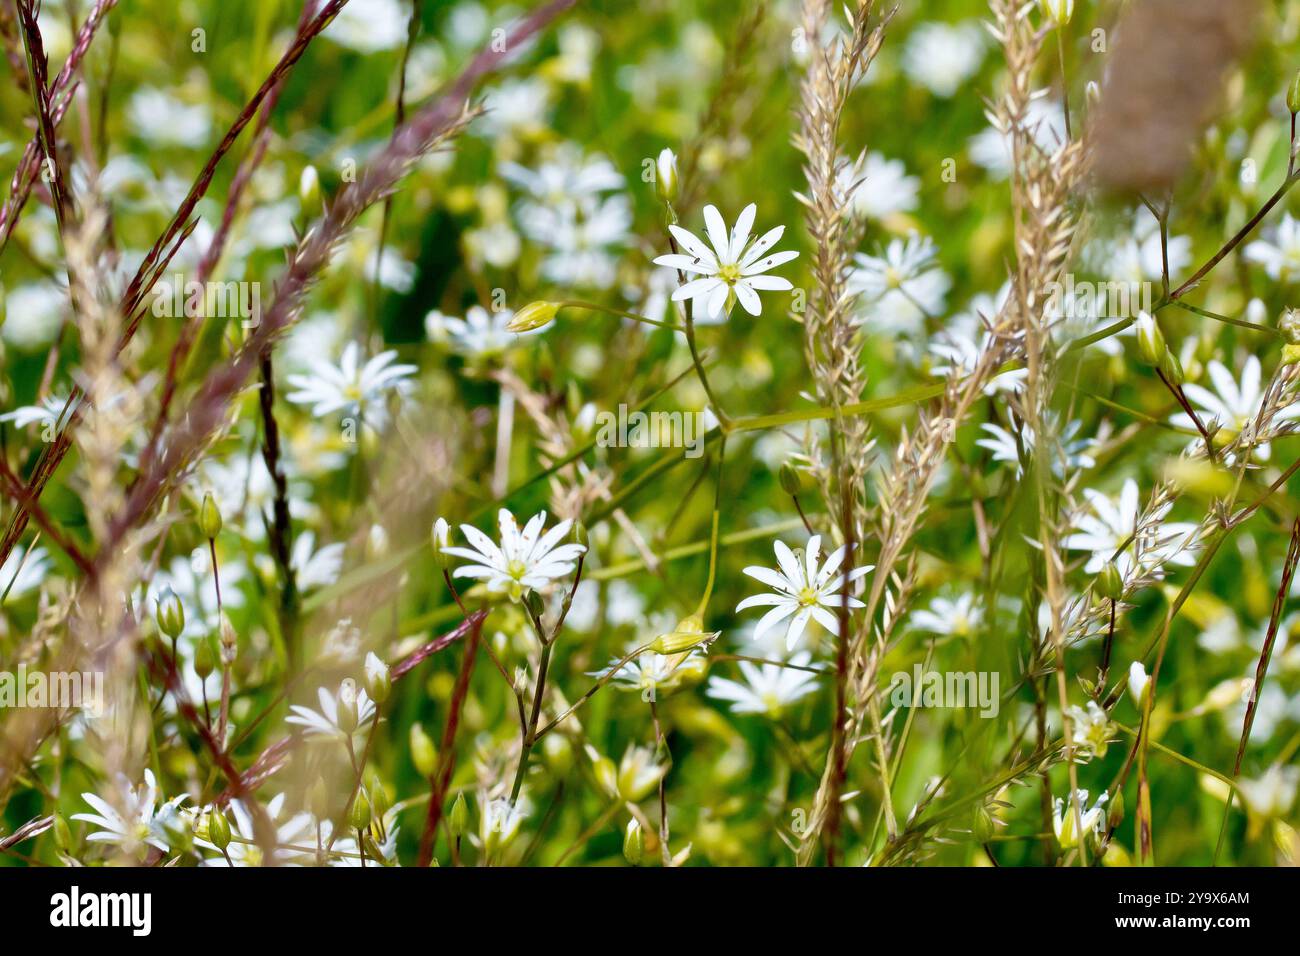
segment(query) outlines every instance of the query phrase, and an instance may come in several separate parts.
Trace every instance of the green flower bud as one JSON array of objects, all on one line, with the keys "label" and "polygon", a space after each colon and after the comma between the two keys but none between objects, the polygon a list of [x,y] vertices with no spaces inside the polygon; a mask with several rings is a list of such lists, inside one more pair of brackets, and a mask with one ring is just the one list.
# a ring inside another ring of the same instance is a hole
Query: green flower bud
[{"label": "green flower bud", "polygon": [[212,648],[210,639],[204,637],[199,639],[196,643],[193,661],[193,665],[195,672],[201,680],[205,680],[215,669],[215,655]]},{"label": "green flower bud", "polygon": [[218,536],[222,528],[222,519],[220,511],[211,493],[206,493],[199,512],[199,527],[205,538],[212,541]]},{"label": "green flower bud", "polygon": [[623,844],[623,854],[628,863],[634,866],[638,866],[643,862],[645,846],[644,833],[638,821],[634,817],[628,823]]},{"label": "green flower bud", "polygon": [[346,678],[341,682],[337,704],[337,722],[340,729],[346,734],[350,734],[356,730],[359,720],[356,683],[350,678]]},{"label": "green flower bud", "polygon": [[1281,361],[1283,365],[1287,365],[1300,363],[1300,344],[1287,344],[1283,347]]},{"label": "green flower bud", "polygon": [[380,780],[373,780],[368,790],[368,794],[371,811],[376,820],[382,821],[385,815],[392,805],[387,791]]},{"label": "green flower bud", "polygon": [[224,852],[231,842],[231,831],[229,822],[223,812],[218,809],[214,809],[208,813],[207,826],[208,841],[219,850]]},{"label": "green flower bud", "polygon": [[1136,325],[1137,338],[1139,354],[1144,363],[1153,367],[1160,367],[1163,357],[1167,351],[1166,341],[1154,317],[1144,311],[1139,313]]},{"label": "green flower bud", "polygon": [[1044,15],[1056,25],[1061,26],[1067,25],[1072,18],[1074,7],[1074,0],[1039,0],[1039,5]]},{"label": "green flower bud", "polygon": [[164,634],[173,639],[178,638],[184,628],[185,622],[184,608],[179,598],[169,587],[157,600],[156,618],[159,628]]},{"label": "green flower bud", "polygon": [[391,694],[392,684],[390,669],[378,656],[370,651],[365,660],[365,675],[366,691],[370,698],[377,704],[383,704]]},{"label": "green flower bud", "polygon": [[459,838],[466,832],[468,824],[468,808],[463,792],[457,794],[448,817],[448,826],[453,837]]},{"label": "green flower bud", "polygon": [[1111,801],[1108,816],[1108,828],[1112,830],[1116,829],[1123,820],[1125,811],[1123,792],[1122,790],[1117,790],[1114,795],[1114,799]]},{"label": "green flower bud", "polygon": [[524,596],[524,602],[527,609],[532,616],[540,619],[545,610],[545,603],[543,598],[534,590],[528,590]]},{"label": "green flower bud", "polygon": [[1184,380],[1184,371],[1178,358],[1171,350],[1166,349],[1159,366],[1164,377],[1174,386],[1180,386]]},{"label": "green flower bud", "polygon": [[670,204],[676,200],[680,190],[680,184],[677,166],[677,158],[672,150],[665,147],[658,155],[655,165],[655,184],[656,194],[660,200]]},{"label": "green flower bud", "polygon": [[573,542],[587,548],[589,547],[589,537],[587,529],[584,523],[580,520],[574,520],[571,529],[570,536]]},{"label": "green flower bud", "polygon": [[71,851],[72,843],[72,836],[69,825],[63,815],[54,813],[52,827],[52,832],[55,843],[57,847],[65,852]]},{"label": "green flower bud", "polygon": [[1293,114],[1300,113],[1300,71],[1298,71],[1288,87],[1286,98],[1287,109]]},{"label": "green flower bud", "polygon": [[698,645],[708,643],[716,639],[720,632],[702,632],[702,619],[697,615],[692,615],[680,620],[673,631],[659,635],[649,646],[650,650],[656,653],[668,655],[683,653]]},{"label": "green flower bud", "polygon": [[432,778],[436,771],[437,763],[437,753],[434,743],[419,722],[414,722],[411,726],[409,733],[409,742],[412,761],[419,774],[425,778]]},{"label": "green flower bud", "polygon": [[1122,576],[1115,562],[1108,562],[1098,574],[1094,583],[1094,590],[1102,597],[1113,601],[1121,599],[1123,592],[1123,583]]},{"label": "green flower bud", "polygon": [[785,462],[780,467],[778,474],[780,486],[785,493],[793,497],[801,493],[804,489],[804,483],[800,472],[789,462]]},{"label": "green flower bud", "polygon": [[313,219],[320,213],[322,205],[320,184],[318,172],[314,166],[308,164],[302,171],[299,184],[299,194],[304,216],[308,219]]},{"label": "green flower bud", "polygon": [[448,567],[447,557],[444,553],[445,548],[449,545],[449,526],[446,520],[440,517],[434,523],[431,530],[431,542],[435,560],[440,570],[444,570]]},{"label": "green flower bud", "polygon": [[348,823],[353,830],[364,830],[369,826],[371,819],[371,808],[365,793],[363,789],[357,793],[349,813]]},{"label": "green flower bud", "polygon": [[550,324],[554,319],[560,308],[560,304],[539,300],[530,303],[514,313],[513,317],[507,322],[506,331],[513,333],[523,333],[540,329]]}]

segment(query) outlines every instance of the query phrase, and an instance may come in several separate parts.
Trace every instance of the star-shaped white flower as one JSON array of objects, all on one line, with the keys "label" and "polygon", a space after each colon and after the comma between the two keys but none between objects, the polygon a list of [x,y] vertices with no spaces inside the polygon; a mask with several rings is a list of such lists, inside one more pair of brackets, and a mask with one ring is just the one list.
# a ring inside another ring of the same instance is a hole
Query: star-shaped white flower
[{"label": "star-shaped white flower", "polygon": [[308,736],[329,738],[345,741],[367,725],[376,714],[375,706],[364,689],[358,689],[355,682],[349,678],[342,682],[337,696],[324,687],[318,689],[319,711],[300,705],[290,705],[292,715],[285,718],[286,722],[304,727]]},{"label": "star-shaped white flower", "polygon": [[457,568],[453,576],[476,578],[484,580],[489,591],[508,594],[513,601],[519,601],[525,589],[539,590],[572,572],[578,557],[585,553],[587,547],[576,543],[560,544],[570,532],[572,521],[564,520],[543,535],[546,511],[538,513],[520,530],[513,515],[503,507],[497,516],[502,541],[499,548],[485,533],[470,525],[462,525],[461,529],[473,548],[446,547],[442,553],[467,559],[473,563]]},{"label": "star-shaped white flower", "polygon": [[775,227],[750,244],[750,237],[756,213],[756,205],[751,203],[742,211],[730,233],[716,206],[705,205],[703,212],[711,248],[690,232],[675,225],[669,226],[671,233],[687,254],[672,254],[660,256],[654,260],[656,264],[699,276],[679,287],[672,295],[674,302],[692,299],[708,318],[716,318],[728,313],[736,299],[753,316],[761,315],[761,302],[757,291],[782,291],[794,288],[788,279],[763,274],[773,268],[797,257],[797,251],[767,252],[784,234],[784,226]]},{"label": "star-shaped white flower", "polygon": [[784,707],[816,691],[817,675],[806,669],[812,660],[809,652],[801,652],[790,657],[787,667],[777,663],[759,665],[746,661],[739,662],[739,668],[744,679],[740,682],[715,676],[710,678],[707,690],[708,696],[731,702],[731,710],[738,714],[761,714],[778,715]]},{"label": "star-shaped white flower", "polygon": [[844,598],[849,608],[863,608],[863,602],[851,596],[845,598],[840,592],[845,586],[869,573],[873,566],[857,568],[836,576],[845,559],[847,548],[842,546],[828,556],[825,562],[819,566],[820,534],[810,538],[802,561],[783,541],[774,541],[774,549],[780,570],[754,566],[744,568],[745,574],[775,589],[776,593],[766,593],[744,598],[737,607],[737,611],[757,606],[773,607],[758,621],[752,638],[759,641],[768,629],[793,615],[786,632],[787,649],[793,649],[811,617],[832,634],[838,634],[838,622],[831,608],[839,608]]},{"label": "star-shaped white flower", "polygon": [[316,362],[311,373],[290,375],[287,380],[296,390],[285,397],[292,403],[311,406],[311,414],[318,417],[342,410],[352,413],[370,413],[376,422],[382,420],[380,404],[385,392],[393,388],[402,394],[410,385],[404,380],[418,369],[413,365],[393,364],[398,354],[393,350],[385,351],[361,364],[360,345],[350,341],[345,347],[337,367],[328,361]]},{"label": "star-shaped white flower", "polygon": [[124,778],[120,778],[120,805],[116,806],[93,793],[85,792],[81,797],[97,812],[74,814],[71,819],[86,822],[98,828],[86,837],[88,842],[102,842],[116,845],[129,854],[136,855],[148,845],[167,853],[169,847],[166,835],[160,823],[185,799],[184,794],[156,808],[158,792],[156,780],[151,770],[145,769],[141,786],[130,786]]},{"label": "star-shaped white flower", "polygon": [[[1206,370],[1214,387],[1213,391],[1193,382],[1183,386],[1187,398],[1199,408],[1202,424],[1208,428],[1212,422],[1219,426],[1219,434],[1226,438],[1235,438],[1249,425],[1253,427],[1264,401],[1264,393],[1261,384],[1261,364],[1259,358],[1252,355],[1244,362],[1239,383],[1229,369],[1215,359],[1207,363]],[[1284,409],[1277,414],[1275,421],[1293,421],[1300,415],[1300,403]],[[1259,461],[1268,461],[1271,449],[1267,440],[1254,445],[1253,457]],[[1196,425],[1186,413],[1178,413],[1171,418],[1172,423],[1190,429]]]},{"label": "star-shaped white flower", "polygon": [[[1065,537],[1063,544],[1067,549],[1093,552],[1085,568],[1085,573],[1096,574],[1114,558],[1124,581],[1131,577],[1136,566],[1133,555],[1137,552],[1142,570],[1159,574],[1164,564],[1194,565],[1198,524],[1162,521],[1173,503],[1164,505],[1146,518],[1140,541],[1135,534],[1139,521],[1143,519],[1136,480],[1127,479],[1117,499],[1091,488],[1082,491],[1093,513],[1082,512],[1073,520],[1076,532]],[[1153,535],[1146,532],[1151,528],[1157,529]]]}]

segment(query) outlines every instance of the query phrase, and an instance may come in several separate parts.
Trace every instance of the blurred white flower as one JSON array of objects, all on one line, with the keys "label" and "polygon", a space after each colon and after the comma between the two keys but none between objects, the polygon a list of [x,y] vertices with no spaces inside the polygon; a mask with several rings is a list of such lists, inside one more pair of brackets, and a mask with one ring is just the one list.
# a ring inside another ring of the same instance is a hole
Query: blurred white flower
[{"label": "blurred white flower", "polygon": [[152,146],[179,146],[196,148],[207,144],[211,127],[211,117],[207,106],[202,104],[191,105],[162,90],[144,86],[133,94],[127,108],[129,123],[137,136]]},{"label": "blurred white flower", "polygon": [[[1239,381],[1220,361],[1212,360],[1206,364],[1206,371],[1215,390],[1190,382],[1183,386],[1186,396],[1198,409],[1202,425],[1209,429],[1216,423],[1223,438],[1237,437],[1248,424],[1253,428],[1263,404],[1264,394],[1261,385],[1261,364],[1258,356],[1252,355],[1245,360]],[[1282,409],[1274,418],[1274,422],[1294,421],[1300,417],[1300,402]],[[1270,444],[1266,440],[1254,446],[1253,457],[1260,461],[1267,461],[1271,454]],[[1170,418],[1171,423],[1189,429],[1196,425],[1185,412],[1179,412]]]},{"label": "blurred white flower", "polygon": [[935,244],[931,239],[914,233],[906,239],[894,238],[879,256],[857,254],[848,278],[848,288],[859,295],[856,321],[872,330],[887,333],[913,330],[926,318],[943,313],[950,280],[937,265]]},{"label": "blurred white flower", "polygon": [[377,427],[384,421],[383,400],[388,391],[403,395],[411,388],[407,378],[418,370],[414,365],[394,364],[398,353],[394,350],[385,351],[361,364],[361,348],[356,342],[348,342],[337,366],[327,361],[316,361],[310,374],[290,374],[287,382],[296,389],[285,397],[294,404],[311,406],[311,414],[318,417],[340,411],[350,415],[359,414]]},{"label": "blurred white flower", "polygon": [[978,597],[970,591],[959,595],[955,598],[935,597],[926,609],[918,610],[911,615],[910,624],[912,630],[938,635],[953,636],[969,636],[982,625],[984,611],[977,605]]},{"label": "blurred white flower", "polygon": [[1300,221],[1285,213],[1269,239],[1256,239],[1245,246],[1244,255],[1247,260],[1260,264],[1271,279],[1290,284],[1300,271]]},{"label": "blurred white flower", "polygon": [[481,306],[476,305],[469,308],[464,319],[447,316],[435,309],[425,316],[426,333],[431,341],[449,341],[456,352],[467,357],[481,360],[498,356],[514,345],[519,336],[506,329],[515,313],[507,309],[491,312]]},{"label": "blurred white flower", "polygon": [[915,210],[918,204],[919,179],[908,175],[902,160],[888,159],[878,152],[870,152],[857,163],[844,163],[837,177],[836,188],[842,196],[852,187],[851,206],[856,215],[864,218],[878,220],[895,213]]},{"label": "blurred white flower", "polygon": [[406,42],[409,13],[398,0],[349,0],[321,35],[338,44],[362,53],[371,53],[398,47]]},{"label": "blurred white flower", "polygon": [[985,55],[987,36],[982,26],[974,21],[952,25],[935,22],[921,23],[911,33],[905,43],[901,59],[902,69],[909,78],[923,85],[936,95],[945,98],[953,96],[979,69]]},{"label": "blurred white flower", "polygon": [[778,717],[783,708],[816,691],[817,687],[817,674],[797,668],[807,668],[811,661],[811,655],[805,651],[790,656],[786,667],[776,663],[758,665],[744,660],[737,664],[744,680],[739,682],[716,676],[710,678],[707,689],[708,696],[731,702],[731,711],[738,714],[766,714]]},{"label": "blurred white flower", "polygon": [[157,807],[158,789],[153,772],[147,768],[143,774],[143,783],[138,786],[130,785],[126,778],[119,775],[113,803],[93,793],[83,792],[81,798],[97,812],[72,814],[71,819],[88,823],[97,828],[86,837],[88,842],[97,842],[115,845],[128,855],[137,856],[150,846],[167,853],[169,849],[168,838],[159,822],[185,800],[184,794]]},{"label": "blurred white flower", "polygon": [[[1082,493],[1092,512],[1082,511],[1074,519],[1075,533],[1066,536],[1062,543],[1066,549],[1092,552],[1084,572],[1094,575],[1114,559],[1124,580],[1130,580],[1137,566],[1133,555],[1137,551],[1142,571],[1158,575],[1163,565],[1193,566],[1196,562],[1194,554],[1199,526],[1192,523],[1162,521],[1172,506],[1172,501],[1148,516],[1146,528],[1157,527],[1157,532],[1150,536],[1145,530],[1140,541],[1136,538],[1137,525],[1143,514],[1137,482],[1128,478],[1122,487],[1118,498],[1113,498],[1093,489],[1084,489]],[[1122,544],[1124,549],[1116,555]]]},{"label": "blurred white flower", "polygon": [[319,711],[300,705],[290,705],[291,715],[285,718],[286,723],[303,726],[308,736],[327,738],[345,742],[364,729],[376,714],[376,708],[364,689],[358,688],[355,682],[349,678],[342,682],[337,695],[323,687],[318,689]]}]

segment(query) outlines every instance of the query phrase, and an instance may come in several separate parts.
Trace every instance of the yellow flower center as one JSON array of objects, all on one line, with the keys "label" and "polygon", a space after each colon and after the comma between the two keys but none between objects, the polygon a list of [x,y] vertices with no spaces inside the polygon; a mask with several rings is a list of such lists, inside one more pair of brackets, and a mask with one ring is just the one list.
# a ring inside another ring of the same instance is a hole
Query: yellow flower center
[{"label": "yellow flower center", "polygon": [[720,266],[717,277],[729,285],[733,285],[740,279],[742,275],[740,267],[736,264],[727,264]]},{"label": "yellow flower center", "polygon": [[506,566],[506,573],[511,577],[517,581],[522,579],[527,570],[527,566],[521,560],[515,559],[509,561]]},{"label": "yellow flower center", "polygon": [[818,596],[818,592],[810,586],[806,586],[798,592],[797,598],[801,607],[811,607],[817,603]]}]

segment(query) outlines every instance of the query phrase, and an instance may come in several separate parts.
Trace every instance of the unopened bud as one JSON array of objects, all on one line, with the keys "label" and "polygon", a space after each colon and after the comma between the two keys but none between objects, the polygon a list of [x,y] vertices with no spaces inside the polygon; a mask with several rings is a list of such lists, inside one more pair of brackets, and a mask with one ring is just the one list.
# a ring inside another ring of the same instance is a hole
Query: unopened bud
[{"label": "unopened bud", "polygon": [[382,821],[385,815],[392,805],[387,790],[380,781],[374,780],[368,790],[369,801],[373,815],[376,819]]},{"label": "unopened bud", "polygon": [[1119,600],[1123,593],[1123,580],[1116,563],[1112,561],[1107,563],[1098,574],[1095,580],[1094,587],[1097,594],[1104,598],[1114,601]]},{"label": "unopened bud", "polygon": [[1136,329],[1139,354],[1144,363],[1153,367],[1159,367],[1167,350],[1165,339],[1154,317],[1149,313],[1142,311],[1137,318]]},{"label": "unopened bud", "polygon": [[358,726],[359,718],[356,683],[350,678],[346,678],[341,682],[337,704],[337,723],[341,731],[345,734],[352,734]]},{"label": "unopened bud", "polygon": [[545,610],[545,603],[543,598],[535,591],[530,589],[524,596],[524,602],[527,609],[532,616],[540,619]]},{"label": "unopened bud", "polygon": [[459,838],[466,832],[468,824],[468,806],[462,791],[456,797],[448,817],[449,829],[453,837]]},{"label": "unopened bud", "polygon": [[1293,114],[1300,113],[1300,71],[1298,71],[1288,87],[1286,98],[1287,109]]},{"label": "unopened bud", "polygon": [[710,642],[719,636],[719,632],[703,632],[701,618],[697,615],[691,615],[679,621],[674,630],[660,635],[651,642],[649,649],[656,653],[668,655],[683,653],[698,645]]},{"label": "unopened bud", "polygon": [[1183,384],[1185,376],[1181,363],[1176,355],[1171,350],[1166,349],[1159,364],[1159,368],[1167,381],[1174,386],[1179,386]]},{"label": "unopened bud", "polygon": [[231,831],[229,823],[224,813],[214,808],[208,815],[207,824],[208,841],[219,850],[224,852],[231,842]]},{"label": "unopened bud", "polygon": [[210,639],[202,636],[196,643],[193,661],[194,671],[201,680],[205,680],[215,670],[215,656],[213,652]]},{"label": "unopened bud", "polygon": [[369,652],[365,660],[365,673],[366,691],[370,698],[377,704],[381,704],[388,699],[392,688],[392,681],[389,667],[375,653]]},{"label": "unopened bud", "polygon": [[1139,708],[1143,707],[1150,680],[1143,664],[1139,661],[1134,661],[1130,667],[1128,682],[1128,689],[1133,698],[1135,703]]},{"label": "unopened bud", "polygon": [[589,548],[589,537],[587,529],[584,523],[580,520],[574,520],[571,530],[570,537],[573,542],[585,548]]},{"label": "unopened bud", "polygon": [[801,474],[790,462],[785,462],[780,467],[778,474],[780,486],[785,493],[793,497],[801,493],[805,489]]},{"label": "unopened bud", "polygon": [[639,866],[642,862],[644,857],[645,843],[644,833],[638,821],[634,817],[628,823],[623,844],[623,855],[627,862],[633,866]]},{"label": "unopened bud", "polygon": [[206,493],[199,512],[199,527],[205,538],[212,540],[218,536],[222,528],[222,519],[220,511],[211,493]]},{"label": "unopened bud", "polygon": [[1044,16],[1053,21],[1056,25],[1061,26],[1068,24],[1072,16],[1074,8],[1074,0],[1039,0],[1039,4]]},{"label": "unopened bud", "polygon": [[655,187],[657,197],[666,203],[671,203],[675,201],[679,193],[680,185],[677,167],[677,157],[670,148],[664,148],[658,155],[655,166]]},{"label": "unopened bud", "polygon": [[540,329],[550,324],[554,319],[560,308],[559,304],[541,300],[530,303],[514,313],[513,317],[507,322],[506,331],[513,333],[523,333]]},{"label": "unopened bud", "polygon": [[184,609],[179,597],[169,587],[157,600],[156,618],[159,628],[164,634],[173,639],[178,638],[184,628],[185,620]]},{"label": "unopened bud", "polygon": [[364,791],[359,790],[349,812],[348,822],[350,827],[355,830],[364,830],[369,826],[371,819],[371,807]]},{"label": "unopened bud", "polygon": [[447,557],[444,553],[445,549],[449,544],[449,525],[444,518],[439,517],[434,523],[431,530],[431,542],[435,560],[439,568],[445,570],[447,566]]},{"label": "unopened bud", "polygon": [[309,219],[314,218],[320,212],[321,204],[321,192],[318,172],[314,166],[308,164],[301,173],[299,185],[299,195],[304,216]]},{"label": "unopened bud", "polygon": [[412,761],[420,776],[431,779],[436,771],[437,761],[437,752],[432,740],[418,721],[410,725],[409,740]]},{"label": "unopened bud", "polygon": [[1115,791],[1114,798],[1110,804],[1108,815],[1108,829],[1113,830],[1117,828],[1123,819],[1125,810],[1123,793],[1122,789]]}]

